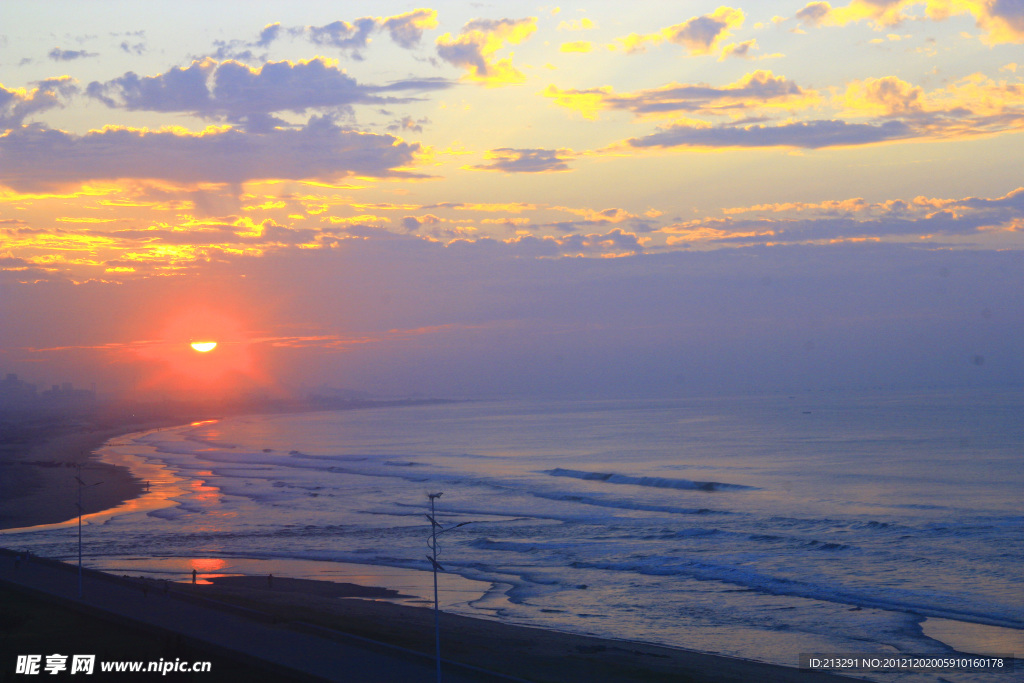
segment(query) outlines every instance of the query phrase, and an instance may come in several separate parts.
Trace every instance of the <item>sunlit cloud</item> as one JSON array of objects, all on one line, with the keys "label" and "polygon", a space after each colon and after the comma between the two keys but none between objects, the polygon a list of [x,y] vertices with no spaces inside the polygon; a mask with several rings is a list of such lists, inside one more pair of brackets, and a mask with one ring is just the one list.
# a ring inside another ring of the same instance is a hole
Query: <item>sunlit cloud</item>
[{"label": "sunlit cloud", "polygon": [[495,54],[507,45],[516,45],[528,39],[537,30],[536,17],[515,20],[511,19],[490,20],[476,19],[466,24],[456,37],[447,32],[436,40],[437,53],[444,60],[467,71],[463,78],[468,81],[491,87],[515,84],[525,81],[525,75],[513,66],[511,56],[500,60]]},{"label": "sunlit cloud", "polygon": [[941,21],[953,16],[968,14],[974,18],[977,26],[985,32],[981,40],[988,45],[1024,42],[1024,11],[1019,2],[1000,0],[854,0],[845,6],[833,7],[829,2],[819,1],[809,3],[795,15],[808,26],[841,26],[860,21],[871,21],[879,30],[899,25],[912,17],[906,10],[924,4],[925,16],[932,20]]},{"label": "sunlit cloud", "polygon": [[55,108],[63,107],[66,99],[79,90],[69,75],[44,80],[38,83],[36,87],[30,90],[23,88],[7,89],[0,83],[0,130],[21,126],[26,119],[38,113]]},{"label": "sunlit cloud", "polygon": [[744,113],[764,107],[784,109],[799,109],[811,106],[820,101],[817,91],[803,89],[792,81],[768,71],[759,70],[748,74],[734,83],[719,87],[702,84],[685,84],[673,83],[657,88],[629,93],[615,93],[610,86],[586,90],[562,90],[550,84],[542,93],[562,106],[577,111],[585,117],[593,119],[603,110],[628,110],[639,116],[675,116],[679,113],[702,114]]},{"label": "sunlit cloud", "polygon": [[587,53],[593,51],[593,44],[588,41],[574,41],[561,44],[558,51],[565,53]]},{"label": "sunlit cloud", "polygon": [[621,49],[628,53],[643,52],[649,46],[669,42],[685,47],[689,54],[697,56],[710,54],[716,50],[721,42],[730,36],[732,31],[742,26],[745,16],[742,10],[721,5],[711,14],[693,17],[684,22],[670,26],[649,34],[631,34],[619,38],[608,47],[612,49]]},{"label": "sunlit cloud", "polygon": [[574,19],[570,21],[561,21],[557,26],[557,31],[582,31],[595,29],[597,26],[595,22],[589,18],[584,17],[579,19]]}]

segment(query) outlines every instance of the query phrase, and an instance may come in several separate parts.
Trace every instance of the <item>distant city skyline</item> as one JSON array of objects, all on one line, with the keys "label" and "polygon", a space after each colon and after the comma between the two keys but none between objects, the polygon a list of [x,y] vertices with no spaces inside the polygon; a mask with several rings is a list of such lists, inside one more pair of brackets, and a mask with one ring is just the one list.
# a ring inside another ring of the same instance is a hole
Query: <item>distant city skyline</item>
[{"label": "distant city skyline", "polygon": [[[68,381],[109,393],[223,396],[252,391],[277,396],[320,385],[387,396],[572,396],[663,395],[888,387],[974,388],[1024,385],[1024,251],[1024,62],[1024,9],[1020,4],[924,0],[740,3],[549,4],[262,2],[111,4],[117,11],[96,12],[92,4],[14,1],[0,4],[0,368],[48,385]],[[202,354],[191,343],[218,343]]]}]

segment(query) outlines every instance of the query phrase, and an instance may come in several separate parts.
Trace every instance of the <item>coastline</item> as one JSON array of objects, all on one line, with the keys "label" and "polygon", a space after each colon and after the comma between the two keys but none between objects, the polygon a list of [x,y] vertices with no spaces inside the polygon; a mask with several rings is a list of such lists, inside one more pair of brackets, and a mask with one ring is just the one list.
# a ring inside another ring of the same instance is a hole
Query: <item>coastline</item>
[{"label": "coastline", "polygon": [[[516,625],[441,612],[445,656],[472,665],[532,680],[544,681],[657,680],[678,680],[681,673],[695,681],[823,681],[848,680],[826,674],[692,651]],[[19,439],[0,441],[4,477],[0,478],[0,530],[66,522],[77,517],[77,467],[81,465],[90,479],[104,482],[90,492],[83,504],[86,514],[106,511],[142,495],[144,486],[127,468],[101,462],[95,452],[108,441],[129,433],[176,426],[197,418],[193,414],[149,420],[106,420],[104,425],[64,419],[26,426]],[[329,629],[430,654],[433,646],[433,610],[360,597],[387,598],[378,588],[279,577],[273,591],[263,588],[263,577],[237,578],[206,585],[175,584],[174,592],[201,596],[270,614],[276,620],[299,624],[298,628]]]},{"label": "coastline", "polygon": [[[22,593],[24,618],[47,609],[47,604],[76,612],[90,624],[62,635],[62,646],[73,650],[87,641],[107,659],[137,659],[139,654],[112,634],[111,623],[118,628],[162,632],[163,647],[185,641],[214,655],[219,670],[224,656],[260,667],[276,661],[283,679],[302,676],[298,667],[314,659],[328,663],[326,680],[411,680],[376,676],[377,666],[385,667],[414,660],[430,672],[434,650],[433,610],[427,608],[398,605],[373,599],[391,594],[386,588],[275,577],[273,586],[267,586],[263,577],[228,577],[206,586],[138,579],[86,570],[86,600],[73,598],[75,568],[67,563],[27,557],[34,570],[26,573],[13,552],[0,550],[0,587]],[[489,682],[508,679],[541,683],[579,683],[631,681],[713,683],[743,683],[754,680],[769,683],[838,683],[852,679],[832,674],[611,638],[600,638],[441,613],[442,656],[453,680]],[[378,656],[373,669],[338,670],[338,660],[353,666],[354,660],[338,653],[342,647],[374,650]],[[15,629],[9,635],[25,647],[47,648],[55,634],[38,636]],[[254,649],[252,640],[237,633],[255,631],[273,632],[261,649]],[[18,652],[0,653],[2,660]]]},{"label": "coastline", "polygon": [[12,529],[65,522],[78,516],[76,470],[80,465],[91,480],[102,481],[103,485],[91,489],[83,502],[83,512],[87,514],[106,511],[138,496],[143,492],[143,485],[125,468],[101,462],[95,452],[106,442],[118,436],[142,430],[173,426],[179,422],[162,421],[143,423],[123,423],[115,426],[74,428],[67,425],[57,425],[58,434],[50,434],[46,429],[33,429],[17,441],[0,443],[3,455],[3,476],[0,480],[0,530]]},{"label": "coastline", "polygon": [[102,462],[94,452],[110,440],[131,433],[178,426],[195,421],[235,415],[296,413],[452,402],[445,399],[368,400],[326,399],[309,401],[277,401],[194,404],[168,402],[106,405],[81,413],[67,415],[29,411],[0,413],[0,531],[67,522],[78,516],[76,477],[78,465],[87,471],[86,481],[102,481],[104,485],[91,488],[83,501],[83,513],[90,514],[107,511],[142,495],[145,486],[126,468]]}]

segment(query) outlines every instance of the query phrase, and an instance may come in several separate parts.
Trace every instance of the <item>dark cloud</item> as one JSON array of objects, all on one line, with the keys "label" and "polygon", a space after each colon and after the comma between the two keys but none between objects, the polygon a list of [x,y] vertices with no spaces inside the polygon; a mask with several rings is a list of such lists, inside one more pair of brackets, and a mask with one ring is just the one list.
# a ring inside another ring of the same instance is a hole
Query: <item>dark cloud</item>
[{"label": "dark cloud", "polygon": [[480,170],[500,171],[510,173],[530,173],[564,171],[571,170],[567,162],[575,158],[576,154],[570,150],[498,148],[490,151],[487,155],[488,163],[471,167]]},{"label": "dark cloud", "polygon": [[261,32],[259,38],[256,42],[255,45],[262,48],[266,48],[279,37],[282,31],[281,23],[274,23],[266,26]]},{"label": "dark cloud", "polygon": [[353,174],[373,176],[412,176],[416,174],[395,170],[411,163],[419,145],[401,142],[393,136],[362,133],[344,129],[327,117],[313,117],[307,125],[296,129],[275,130],[258,134],[234,129],[196,134],[182,134],[169,131],[151,132],[121,128],[109,128],[80,135],[33,126],[12,130],[0,137],[0,182],[20,191],[79,183],[94,179],[151,178],[190,184],[200,182],[239,183],[248,180],[276,178],[335,178]]},{"label": "dark cloud", "polygon": [[132,44],[127,41],[121,41],[119,48],[126,53],[140,56],[145,53],[146,49],[145,43],[140,42]]},{"label": "dark cloud", "polygon": [[86,95],[102,101],[110,107],[122,107],[126,109],[168,112],[206,112],[212,108],[212,99],[206,83],[218,65],[214,60],[194,61],[186,68],[175,67],[161,75],[141,77],[132,72],[102,84],[94,80],[86,88]]},{"label": "dark cloud", "polygon": [[355,59],[363,59],[361,51],[368,46],[372,34],[386,31],[395,43],[404,48],[411,49],[419,45],[424,30],[437,26],[437,11],[430,9],[417,9],[406,13],[389,17],[363,17],[350,22],[340,20],[321,26],[307,26],[305,32],[313,43],[332,47],[345,52]]},{"label": "dark cloud", "polygon": [[377,29],[377,20],[371,17],[357,19],[352,23],[345,21],[336,21],[326,25],[317,27],[311,26],[307,28],[311,42],[320,45],[325,45],[348,51],[357,59],[362,59],[359,51],[367,46],[371,33]]},{"label": "dark cloud", "polygon": [[347,112],[353,104],[402,103],[409,99],[377,94],[382,92],[419,91],[447,87],[448,82],[437,79],[423,79],[400,81],[382,86],[362,85],[335,65],[321,58],[297,62],[268,62],[256,69],[236,61],[219,62],[208,58],[183,68],[175,67],[162,74],[143,77],[131,72],[105,83],[91,82],[85,92],[110,106],[128,109],[171,112],[187,112],[234,121],[267,121],[266,117],[275,112],[303,112],[309,109],[333,109]]},{"label": "dark cloud", "polygon": [[406,116],[401,119],[394,121],[387,126],[386,130],[400,133],[408,131],[421,133],[423,130],[423,124],[430,124],[430,119],[426,117],[415,119],[409,116]]},{"label": "dark cloud", "polygon": [[58,47],[54,47],[48,54],[48,56],[51,60],[58,61],[72,61],[78,59],[98,56],[98,53],[92,53],[81,50],[64,50]]},{"label": "dark cloud", "polygon": [[749,148],[782,146],[813,149],[840,146],[853,146],[913,138],[921,135],[907,124],[896,120],[878,124],[847,123],[835,120],[818,120],[770,126],[759,125],[742,127],[720,126],[703,128],[685,125],[675,125],[645,137],[628,139],[628,144],[637,148],[656,147],[665,148],[681,146],[704,147],[745,147]]}]

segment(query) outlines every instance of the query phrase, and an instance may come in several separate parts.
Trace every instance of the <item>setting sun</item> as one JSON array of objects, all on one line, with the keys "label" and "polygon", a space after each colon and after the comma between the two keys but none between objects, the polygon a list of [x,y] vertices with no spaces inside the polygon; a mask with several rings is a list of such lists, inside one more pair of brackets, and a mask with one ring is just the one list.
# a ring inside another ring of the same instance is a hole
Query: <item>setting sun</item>
[{"label": "setting sun", "polygon": [[210,341],[200,342],[191,342],[191,347],[195,350],[199,352],[204,353],[211,351],[217,347],[217,342]]}]

